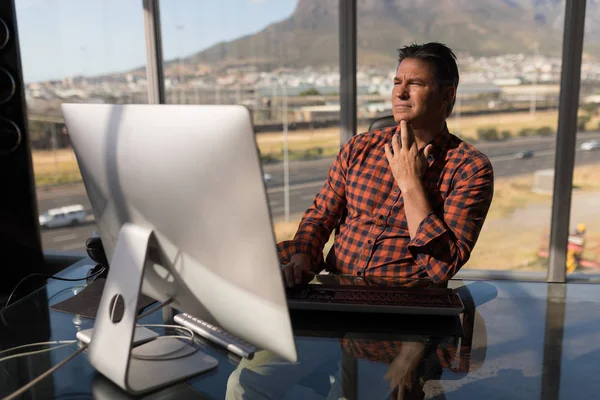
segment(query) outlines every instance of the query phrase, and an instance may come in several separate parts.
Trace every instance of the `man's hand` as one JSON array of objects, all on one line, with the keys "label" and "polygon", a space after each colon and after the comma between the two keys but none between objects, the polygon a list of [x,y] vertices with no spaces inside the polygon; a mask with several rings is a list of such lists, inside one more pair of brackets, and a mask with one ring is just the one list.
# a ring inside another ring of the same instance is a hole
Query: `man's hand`
[{"label": "man's hand", "polygon": [[311,261],[309,256],[305,254],[295,254],[290,258],[290,262],[283,267],[283,275],[285,284],[289,287],[292,287],[297,284],[301,284],[310,282],[314,278],[315,274],[311,270]]},{"label": "man's hand", "polygon": [[412,127],[408,125],[406,121],[402,120],[398,126],[396,132],[392,138],[392,145],[385,144],[385,153],[392,171],[392,173],[401,191],[404,192],[408,189],[420,184],[421,179],[428,165],[427,160],[432,150],[432,145],[427,145],[421,152],[418,148]]},{"label": "man's hand", "polygon": [[425,349],[425,344],[417,341],[415,342],[407,342],[403,343],[400,353],[391,363],[387,372],[384,377],[385,379],[390,380],[390,388],[399,388],[399,397],[403,393],[403,389],[412,389],[412,385],[417,381],[416,371],[417,367],[422,360]]}]

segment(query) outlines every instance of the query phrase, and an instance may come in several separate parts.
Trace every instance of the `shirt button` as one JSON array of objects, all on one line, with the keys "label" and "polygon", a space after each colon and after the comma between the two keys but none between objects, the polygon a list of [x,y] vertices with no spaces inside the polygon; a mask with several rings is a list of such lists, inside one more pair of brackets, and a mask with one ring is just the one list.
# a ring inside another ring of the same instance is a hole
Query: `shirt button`
[{"label": "shirt button", "polygon": [[361,276],[362,275],[361,271],[358,271],[357,274],[357,276]]},{"label": "shirt button", "polygon": [[369,244],[372,244],[373,241],[370,239],[366,242]]},{"label": "shirt button", "polygon": [[399,193],[400,190],[397,188],[395,190],[394,188],[394,193],[397,193],[395,194]]},{"label": "shirt button", "polygon": [[381,221],[385,220],[385,216],[381,215],[380,214],[379,218]]}]

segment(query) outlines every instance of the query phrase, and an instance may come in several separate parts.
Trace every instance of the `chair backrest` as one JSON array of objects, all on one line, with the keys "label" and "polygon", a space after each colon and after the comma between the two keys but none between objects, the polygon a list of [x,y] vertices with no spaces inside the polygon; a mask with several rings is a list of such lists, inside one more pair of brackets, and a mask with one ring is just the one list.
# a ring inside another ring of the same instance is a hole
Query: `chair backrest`
[{"label": "chair backrest", "polygon": [[375,130],[377,129],[381,129],[397,125],[393,115],[388,115],[390,116],[384,116],[376,119],[372,121],[369,127],[369,131]]}]

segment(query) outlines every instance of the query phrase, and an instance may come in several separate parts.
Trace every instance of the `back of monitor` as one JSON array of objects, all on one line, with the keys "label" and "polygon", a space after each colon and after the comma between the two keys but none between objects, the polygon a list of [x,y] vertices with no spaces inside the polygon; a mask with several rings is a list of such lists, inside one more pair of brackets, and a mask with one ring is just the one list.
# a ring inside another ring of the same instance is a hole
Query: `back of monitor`
[{"label": "back of monitor", "polygon": [[[63,104],[63,111],[100,235],[109,260],[115,259],[117,244],[125,249],[139,251],[149,243],[148,255],[138,256],[147,264],[143,269],[142,292],[158,300],[174,299],[174,307],[218,325],[261,348],[270,350],[288,360],[296,360],[296,352],[284,292],[258,153],[248,110],[241,106]],[[114,268],[130,268],[112,263],[106,291],[121,292],[130,290],[117,281],[111,288],[109,282]],[[100,309],[96,326],[103,316],[108,319],[108,311]],[[103,335],[98,331],[93,344]],[[125,226],[129,227],[127,236],[122,230]]]}]

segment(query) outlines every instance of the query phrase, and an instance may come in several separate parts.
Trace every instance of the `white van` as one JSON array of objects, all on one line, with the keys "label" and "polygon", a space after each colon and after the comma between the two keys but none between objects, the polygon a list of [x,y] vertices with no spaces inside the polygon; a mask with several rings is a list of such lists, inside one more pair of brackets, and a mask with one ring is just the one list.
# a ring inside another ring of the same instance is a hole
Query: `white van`
[{"label": "white van", "polygon": [[74,225],[85,222],[86,214],[84,207],[78,204],[74,205],[51,209],[39,216],[39,223],[42,228],[53,228],[65,226]]}]

